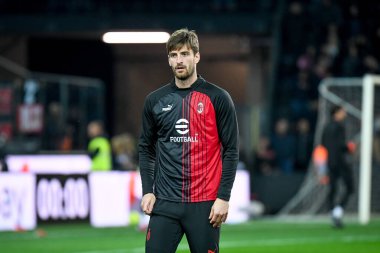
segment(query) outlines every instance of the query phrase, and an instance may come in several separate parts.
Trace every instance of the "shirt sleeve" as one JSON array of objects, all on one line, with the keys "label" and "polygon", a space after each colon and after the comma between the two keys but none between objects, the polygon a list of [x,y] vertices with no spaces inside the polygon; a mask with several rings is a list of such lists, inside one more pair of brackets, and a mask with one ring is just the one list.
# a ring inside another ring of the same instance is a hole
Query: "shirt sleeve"
[{"label": "shirt sleeve", "polygon": [[142,128],[140,137],[139,142],[139,161],[141,178],[142,182],[143,194],[144,195],[148,193],[153,193],[154,176],[154,172],[156,155],[156,147],[157,137],[155,129],[155,121],[153,116],[153,112],[151,102],[149,95],[145,101],[142,117]]},{"label": "shirt sleeve", "polygon": [[223,149],[222,154],[222,175],[220,185],[218,191],[217,197],[221,199],[229,201],[232,188],[236,173],[237,166],[239,158],[239,140],[238,142],[239,136],[238,126],[235,108],[232,100],[230,96],[226,91],[216,100],[216,117],[219,137],[221,141]]}]

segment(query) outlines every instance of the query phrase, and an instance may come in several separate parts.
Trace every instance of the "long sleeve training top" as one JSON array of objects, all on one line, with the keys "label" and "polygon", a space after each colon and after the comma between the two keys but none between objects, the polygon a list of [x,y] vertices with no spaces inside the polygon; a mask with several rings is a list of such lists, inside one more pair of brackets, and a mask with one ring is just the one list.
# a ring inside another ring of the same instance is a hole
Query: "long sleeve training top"
[{"label": "long sleeve training top", "polygon": [[139,160],[143,189],[143,194],[154,193],[157,198],[178,202],[197,202],[214,200],[218,198],[229,200],[232,187],[235,177],[238,160],[238,127],[235,109],[231,97],[226,91],[198,76],[196,82],[192,84],[190,88],[182,89],[178,88],[173,81],[148,95],[145,101],[142,117],[142,130],[139,142]]}]

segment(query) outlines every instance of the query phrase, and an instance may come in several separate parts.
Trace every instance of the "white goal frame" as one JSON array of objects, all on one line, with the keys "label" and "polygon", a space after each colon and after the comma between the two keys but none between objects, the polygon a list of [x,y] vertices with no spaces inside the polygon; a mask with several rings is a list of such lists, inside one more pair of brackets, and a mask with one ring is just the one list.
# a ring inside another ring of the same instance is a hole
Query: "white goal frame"
[{"label": "white goal frame", "polygon": [[[327,102],[329,103],[342,105],[351,116],[361,121],[358,126],[360,128],[354,138],[360,143],[358,152],[360,156],[358,167],[357,205],[357,214],[359,224],[365,225],[369,223],[371,214],[371,199],[372,163],[373,133],[375,97],[375,85],[380,85],[380,75],[367,74],[363,77],[355,78],[328,78],[323,80],[319,86],[319,96],[324,98],[319,101],[320,110],[325,107]],[[327,188],[317,182],[317,176],[311,161],[305,179],[298,192],[280,211],[278,215],[283,216],[294,214],[301,214],[309,216],[316,215],[323,207],[327,193]],[[345,100],[341,97],[330,90],[330,86],[338,87],[346,86],[357,87],[361,87],[361,103],[354,105]],[[317,126],[317,130],[314,137],[314,144],[320,143],[322,126],[326,123],[326,114],[323,113],[318,115]],[[315,199],[311,203],[309,199]]]},{"label": "white goal frame", "polygon": [[374,106],[374,97],[375,85],[378,84],[380,85],[380,75],[365,75],[363,80],[362,107],[361,136],[360,163],[359,199],[358,204],[359,222],[364,225],[369,223],[370,217],[371,185],[372,163],[373,130]]}]

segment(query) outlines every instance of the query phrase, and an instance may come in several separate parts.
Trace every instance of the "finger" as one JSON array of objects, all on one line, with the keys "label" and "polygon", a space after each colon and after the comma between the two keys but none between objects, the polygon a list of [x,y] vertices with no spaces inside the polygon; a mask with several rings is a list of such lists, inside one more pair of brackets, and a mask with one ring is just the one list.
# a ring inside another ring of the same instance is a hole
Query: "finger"
[{"label": "finger", "polygon": [[142,206],[142,209],[144,213],[148,214],[149,212],[149,201],[148,203],[144,202]]},{"label": "finger", "polygon": [[212,218],[211,219],[210,223],[212,223],[212,224],[218,221],[219,214],[213,214]]},{"label": "finger", "polygon": [[222,222],[220,220],[219,222],[215,222],[213,225],[214,228],[220,227]]},{"label": "finger", "polygon": [[153,201],[150,201],[148,205],[148,209],[149,213],[151,213],[153,209],[154,203]]},{"label": "finger", "polygon": [[216,224],[221,223],[221,215],[217,214],[218,215],[214,215],[213,220],[212,218],[211,223],[215,225]]},{"label": "finger", "polygon": [[227,214],[223,215],[221,220],[223,223],[226,222],[228,216],[228,212]]},{"label": "finger", "polygon": [[210,219],[214,216],[214,212],[213,207],[210,212],[209,219]]}]

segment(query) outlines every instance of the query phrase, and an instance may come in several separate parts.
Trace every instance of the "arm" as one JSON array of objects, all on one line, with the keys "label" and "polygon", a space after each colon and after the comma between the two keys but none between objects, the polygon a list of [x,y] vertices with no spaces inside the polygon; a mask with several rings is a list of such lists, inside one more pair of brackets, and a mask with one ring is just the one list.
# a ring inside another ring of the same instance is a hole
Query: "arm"
[{"label": "arm", "polygon": [[229,201],[230,196],[233,184],[235,178],[237,165],[239,160],[239,145],[238,141],[239,135],[237,120],[235,109],[233,102],[230,96],[226,92],[220,99],[217,105],[216,109],[216,113],[218,132],[221,143],[223,147],[222,160],[222,175],[217,197],[224,200]]},{"label": "arm", "polygon": [[100,150],[98,147],[96,149],[92,150],[89,151],[88,154],[91,159],[92,159],[97,156]]},{"label": "arm", "polygon": [[239,158],[238,151],[238,128],[236,114],[232,100],[229,95],[225,93],[221,98],[216,105],[216,113],[219,137],[223,146],[222,163],[222,175],[218,193],[218,197],[215,201],[211,209],[209,219],[213,227],[220,227],[221,223],[226,221],[228,214],[230,196],[236,173],[236,170]]},{"label": "arm", "polygon": [[155,197],[153,193],[154,175],[154,171],[156,155],[156,145],[157,137],[156,132],[154,127],[155,125],[154,118],[152,114],[152,109],[151,102],[148,97],[145,102],[142,117],[142,130],[139,141],[139,161],[143,192],[143,198],[141,204],[142,209],[145,213],[150,214],[152,210],[155,201]]}]

